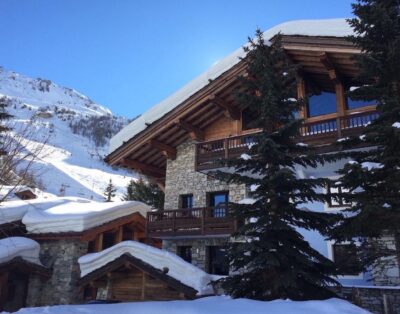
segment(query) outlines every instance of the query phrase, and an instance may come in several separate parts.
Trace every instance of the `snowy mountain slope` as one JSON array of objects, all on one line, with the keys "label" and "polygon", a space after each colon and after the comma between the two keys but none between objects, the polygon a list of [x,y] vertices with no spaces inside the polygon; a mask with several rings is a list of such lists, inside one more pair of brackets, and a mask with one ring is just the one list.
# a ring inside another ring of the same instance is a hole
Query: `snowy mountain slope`
[{"label": "snowy mountain slope", "polygon": [[[103,191],[111,178],[117,189],[116,200],[121,197],[129,180],[135,175],[130,172],[119,169],[114,169],[105,164],[102,160],[108,149],[108,138],[103,139],[106,144],[102,146],[96,145],[92,138],[80,134],[92,134],[92,129],[74,129],[75,135],[70,126],[88,119],[103,119],[107,128],[110,128],[110,133],[115,133],[127,122],[125,118],[114,117],[109,109],[95,103],[87,97],[72,89],[59,86],[48,80],[40,79],[35,79],[4,69],[0,67],[0,96],[6,96],[9,103],[8,110],[14,117],[11,123],[16,134],[21,134],[22,130],[28,126],[31,136],[25,140],[25,146],[28,150],[34,148],[36,144],[48,138],[47,144],[32,168],[35,174],[47,192],[57,195],[76,196],[99,200],[103,199]],[[103,129],[101,125],[96,132]],[[102,132],[99,136],[105,136]],[[86,123],[82,123],[85,128]]]}]

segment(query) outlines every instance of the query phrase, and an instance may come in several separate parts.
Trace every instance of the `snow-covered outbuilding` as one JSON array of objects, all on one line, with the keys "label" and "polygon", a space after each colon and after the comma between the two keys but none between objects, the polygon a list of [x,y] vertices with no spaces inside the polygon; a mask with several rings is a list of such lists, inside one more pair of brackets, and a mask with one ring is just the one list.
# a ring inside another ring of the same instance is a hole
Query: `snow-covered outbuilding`
[{"label": "snow-covered outbuilding", "polygon": [[78,260],[82,277],[79,282],[81,286],[89,285],[98,289],[97,294],[108,300],[128,301],[149,300],[167,300],[192,299],[198,296],[210,295],[214,294],[212,281],[218,279],[172,253],[135,241],[124,241],[98,253],[94,253],[83,256]]},{"label": "snow-covered outbuilding", "polygon": [[39,253],[40,247],[38,243],[31,239],[23,237],[10,237],[0,240],[0,310],[13,311],[25,306],[26,304],[26,297],[29,281],[38,280],[43,282],[51,276],[51,270],[43,266],[39,259]]}]

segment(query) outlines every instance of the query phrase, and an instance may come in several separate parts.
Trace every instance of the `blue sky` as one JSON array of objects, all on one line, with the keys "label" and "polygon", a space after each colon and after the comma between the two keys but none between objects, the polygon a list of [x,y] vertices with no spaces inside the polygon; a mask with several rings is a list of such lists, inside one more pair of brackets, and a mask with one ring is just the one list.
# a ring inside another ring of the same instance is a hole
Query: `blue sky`
[{"label": "blue sky", "polygon": [[133,117],[141,113],[173,92],[216,62],[246,42],[246,37],[253,34],[257,26],[264,30],[279,23],[296,19],[351,17],[351,0],[157,0],[0,0],[0,65],[29,76],[47,78],[61,85],[77,89],[99,103],[108,107],[116,114]]}]

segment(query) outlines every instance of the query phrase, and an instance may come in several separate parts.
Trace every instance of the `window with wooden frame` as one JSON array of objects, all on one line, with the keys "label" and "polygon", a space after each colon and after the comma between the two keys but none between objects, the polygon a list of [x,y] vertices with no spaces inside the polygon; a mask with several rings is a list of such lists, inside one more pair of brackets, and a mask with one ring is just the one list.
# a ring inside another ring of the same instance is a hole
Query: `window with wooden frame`
[{"label": "window with wooden frame", "polygon": [[184,195],[180,195],[179,203],[179,207],[182,209],[193,208],[193,194],[186,194]]},{"label": "window with wooden frame", "polygon": [[329,184],[327,186],[327,194],[330,196],[328,202],[328,207],[332,208],[339,207],[346,207],[350,205],[344,198],[341,194],[348,193],[350,191],[342,186],[341,186],[339,182],[335,182],[337,183]]}]

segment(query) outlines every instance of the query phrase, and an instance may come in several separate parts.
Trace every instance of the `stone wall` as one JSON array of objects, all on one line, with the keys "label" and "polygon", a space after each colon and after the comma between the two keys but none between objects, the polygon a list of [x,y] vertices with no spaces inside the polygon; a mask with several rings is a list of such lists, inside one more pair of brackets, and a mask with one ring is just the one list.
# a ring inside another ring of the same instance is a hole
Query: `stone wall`
[{"label": "stone wall", "polygon": [[226,245],[229,239],[228,237],[218,237],[220,238],[183,239],[163,240],[163,249],[164,249],[172,253],[177,254],[177,246],[191,246],[192,248],[191,253],[192,251],[192,264],[196,266],[205,271],[207,271],[207,246],[222,246]]},{"label": "stone wall", "polygon": [[165,209],[175,209],[179,208],[179,195],[189,194],[193,194],[194,203],[194,207],[203,207],[207,206],[207,192],[229,191],[229,197],[230,201],[236,202],[244,198],[246,194],[246,189],[244,185],[230,184],[215,179],[202,173],[195,171],[195,141],[188,141],[177,147],[177,158],[174,160],[167,160],[165,195]]},{"label": "stone wall", "polygon": [[338,292],[339,296],[353,303],[358,306],[368,310],[375,314],[393,314],[400,313],[400,289],[393,288],[393,289],[387,287],[383,288],[375,287],[377,288],[371,287],[366,288],[360,287],[342,287],[339,293]]},{"label": "stone wall", "polygon": [[[374,285],[381,286],[389,286],[400,285],[399,264],[396,255],[391,257],[383,258],[378,261],[373,269],[372,274],[373,281]],[[379,244],[385,246],[391,250],[396,250],[396,241],[394,236],[388,234],[379,239]]]},{"label": "stone wall", "polygon": [[39,241],[41,247],[40,254],[40,259],[43,265],[52,269],[52,274],[51,278],[42,282],[37,276],[32,276],[29,282],[27,300],[27,306],[30,307],[47,305],[83,303],[83,292],[78,287],[77,283],[80,277],[79,265],[77,261],[79,257],[87,253],[87,243],[72,239],[63,239],[65,240],[47,241]]}]

